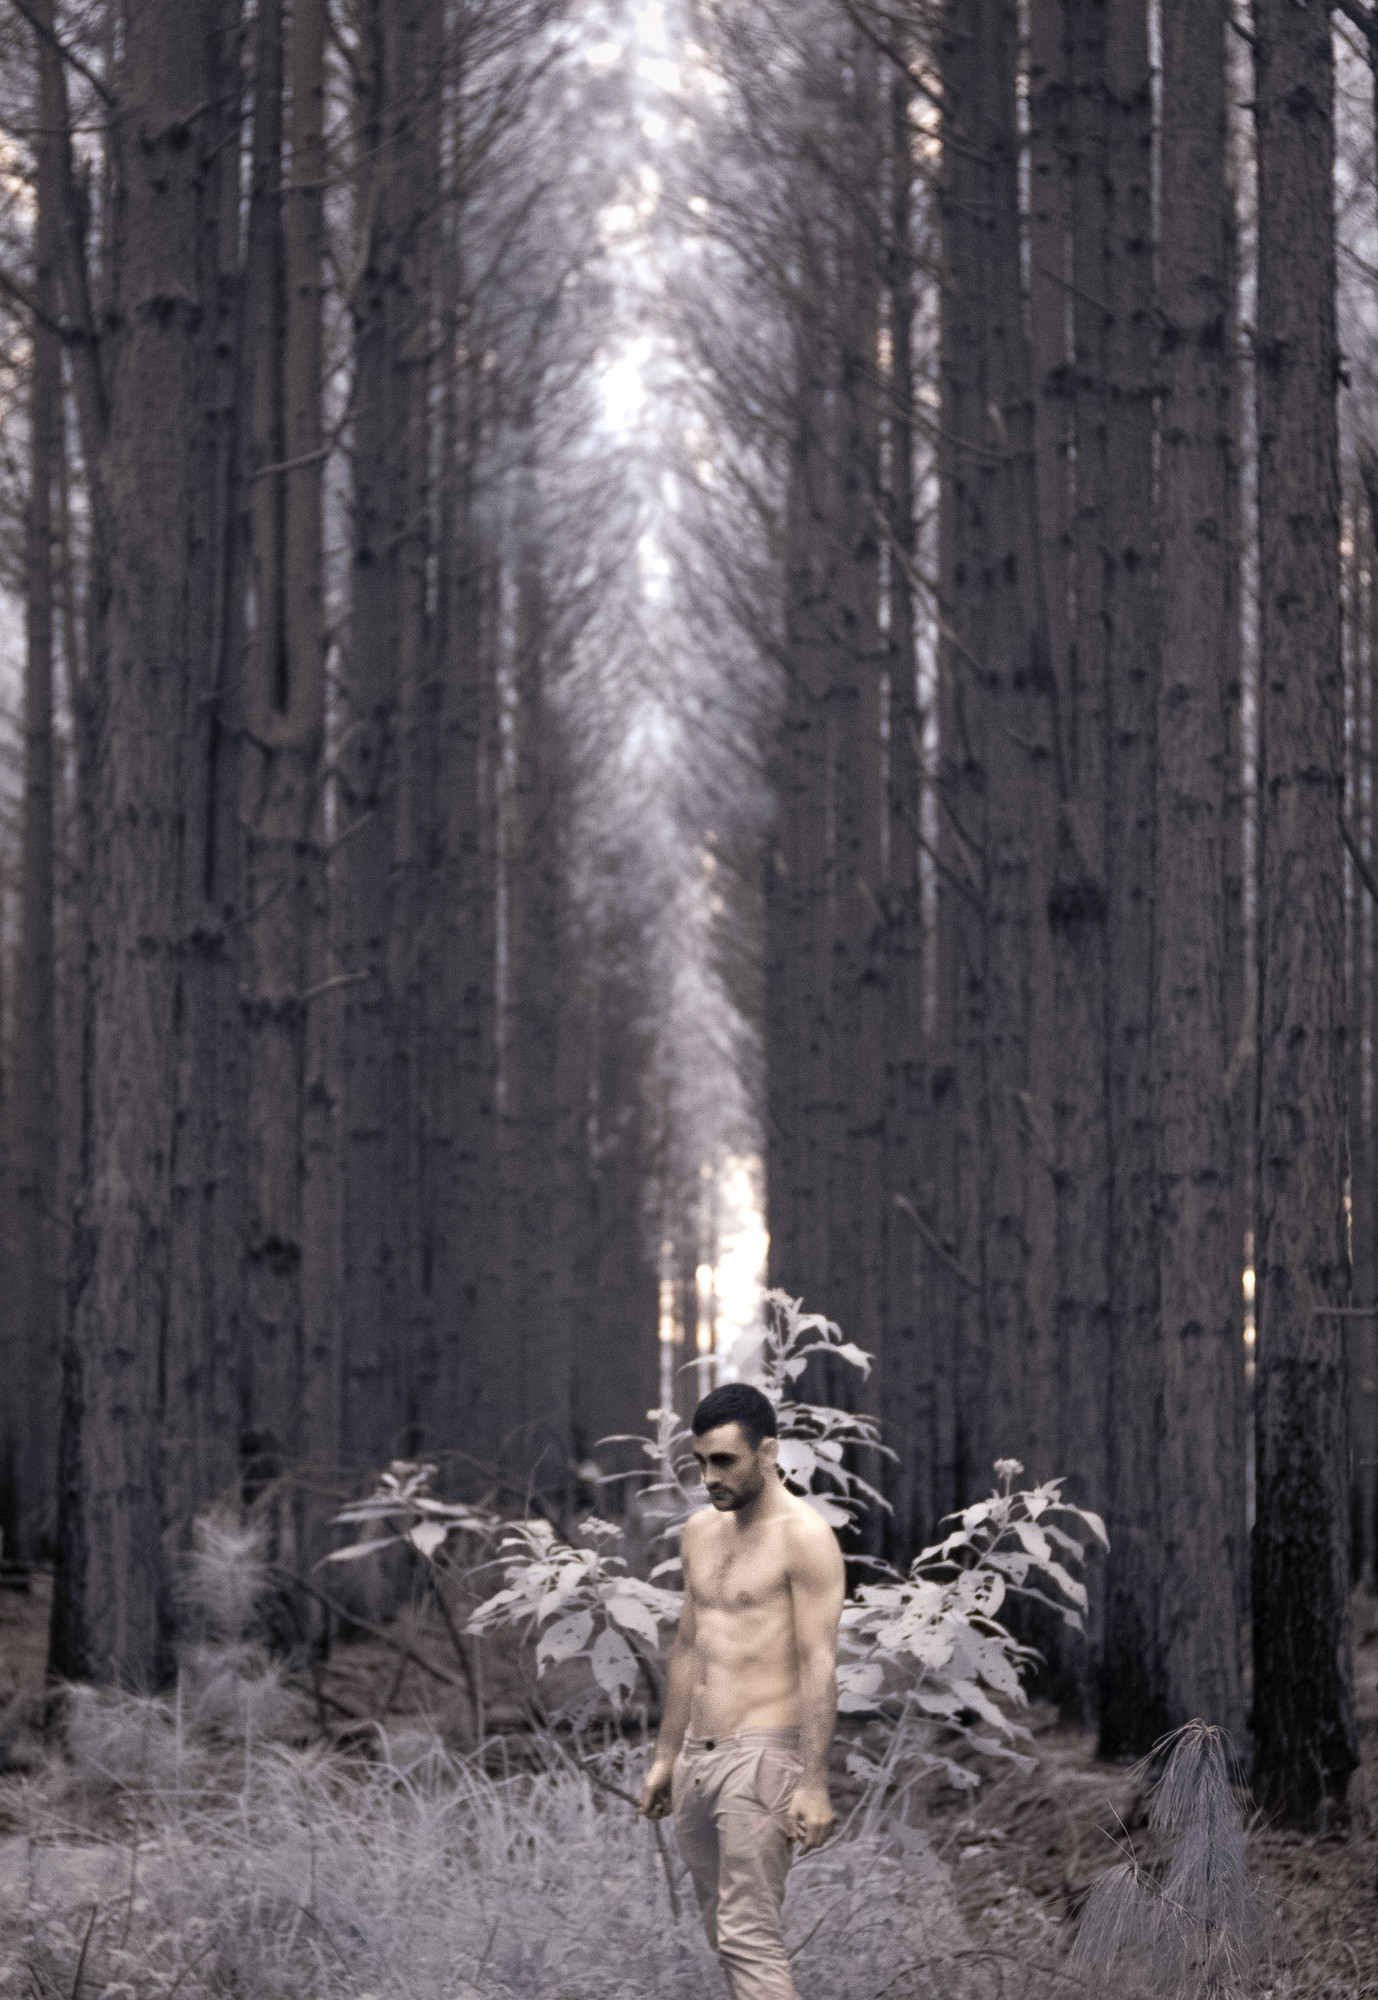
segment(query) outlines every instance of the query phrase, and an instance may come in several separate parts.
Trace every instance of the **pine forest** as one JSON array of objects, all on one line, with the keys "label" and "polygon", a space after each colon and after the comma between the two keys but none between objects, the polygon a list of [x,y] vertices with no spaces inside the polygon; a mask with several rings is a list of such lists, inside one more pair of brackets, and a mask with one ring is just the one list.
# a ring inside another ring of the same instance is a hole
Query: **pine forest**
[{"label": "pine forest", "polygon": [[664,1713],[695,1405],[715,1385],[754,1382],[777,1409],[782,1474],[837,1529],[846,1565],[833,1843],[799,1859],[786,1910],[806,1996],[1361,1995],[1378,1987],[1378,6],[1363,0],[0,0],[0,1999],[615,2000],[719,1991],[675,1841],[631,1812]]}]

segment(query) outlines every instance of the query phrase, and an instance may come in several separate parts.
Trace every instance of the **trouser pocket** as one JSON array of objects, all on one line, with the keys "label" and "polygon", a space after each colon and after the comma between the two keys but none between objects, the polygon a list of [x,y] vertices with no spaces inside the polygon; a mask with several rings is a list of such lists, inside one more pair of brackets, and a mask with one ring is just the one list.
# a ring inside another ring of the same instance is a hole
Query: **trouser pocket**
[{"label": "trouser pocket", "polygon": [[779,1824],[784,1825],[791,1801],[799,1783],[802,1769],[799,1757],[793,1749],[768,1745],[761,1751],[756,1768],[754,1790],[759,1804]]}]

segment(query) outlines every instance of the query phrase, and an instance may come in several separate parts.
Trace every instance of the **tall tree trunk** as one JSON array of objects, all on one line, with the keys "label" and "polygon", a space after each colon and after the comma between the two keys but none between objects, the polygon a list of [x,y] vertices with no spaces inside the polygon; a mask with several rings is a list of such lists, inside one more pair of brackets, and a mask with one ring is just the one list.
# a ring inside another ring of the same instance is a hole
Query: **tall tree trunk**
[{"label": "tall tree trunk", "polygon": [[637,973],[638,927],[635,918],[615,912],[598,924],[592,1030],[593,1088],[589,1110],[591,1255],[588,1316],[579,1341],[580,1364],[574,1380],[573,1434],[587,1447],[606,1433],[643,1429],[646,1412],[657,1399],[655,1346],[649,1335],[655,1324],[657,1289],[655,1266],[647,1254],[644,1191],[649,1164],[644,1095],[648,1043],[644,994]]},{"label": "tall tree trunk", "polygon": [[[295,914],[303,939],[294,975],[305,980],[305,995],[298,989],[298,1098],[290,1114],[299,1121],[301,1378],[300,1449],[309,1465],[335,1464],[340,1450],[339,1250],[334,1035],[337,1007],[329,993],[335,975],[329,939],[324,817],[320,765],[325,719],[323,304],[325,269],[325,78],[326,0],[293,0],[289,62],[291,173],[284,197],[285,317],[283,420],[285,454],[283,629],[291,679],[289,708],[298,729],[294,747],[299,776],[311,789],[299,802],[300,859],[295,875]],[[312,1536],[316,1525],[304,1517],[301,1531]]]},{"label": "tall tree trunk", "polygon": [[[1062,1409],[1057,1446],[1057,1468],[1068,1476],[1070,1495],[1099,1510],[1106,1506],[1107,1352],[1110,1334],[1109,1204],[1110,1174],[1106,997],[1108,973],[1106,814],[1108,736],[1106,714],[1104,514],[1111,475],[1105,371],[1105,296],[1102,289],[1109,223],[1105,166],[1104,9],[1067,0],[1065,18],[1068,83],[1068,196],[1072,273],[1072,411],[1075,443],[1074,502],[1069,555],[1072,608],[1064,669],[1059,672],[1059,758],[1061,794],[1048,908],[1056,1021],[1053,1148],[1058,1169],[1056,1234],[1058,1375]],[[1059,1692],[1071,1712],[1084,1714],[1091,1704],[1086,1660]],[[1103,1636],[1103,1591],[1093,1591],[1088,1637],[1091,1661],[1098,1656]],[[1049,633],[1057,632],[1053,572],[1049,581]]]},{"label": "tall tree trunk", "polygon": [[1349,1616],[1349,1526],[1344,1317],[1349,1291],[1345,1231],[1344,924],[1340,825],[1343,749],[1333,188],[1334,74],[1328,14],[1277,0],[1256,0],[1253,9],[1259,224],[1258,332],[1260,639],[1260,889],[1256,1266],[1258,1333],[1256,1417],[1257,1506],[1253,1553],[1255,1786],[1272,1809],[1293,1824],[1313,1823],[1341,1807],[1357,1758]]},{"label": "tall tree trunk", "polygon": [[[1104,429],[1094,373],[1075,366],[1077,344],[1095,346],[1100,324],[1094,301],[1072,283],[1073,268],[1095,236],[1100,204],[1090,169],[1099,125],[1085,88],[1085,48],[1074,70],[1068,12],[1062,0],[1037,0],[1030,11],[1029,72],[1030,139],[1029,308],[1035,387],[1037,491],[1052,703],[1051,740],[1055,811],[1045,908],[1034,912],[1035,936],[1044,958],[1035,981],[1035,1000],[1048,1015],[1035,1044],[1047,1065],[1033,1085],[1034,1101],[1048,1105],[1046,1141],[1055,1169],[1048,1189],[1053,1213],[1033,1225],[1037,1314],[1051,1329],[1036,1396],[1038,1418],[1028,1444],[1035,1475],[1063,1474],[1080,1503],[1103,1507],[1104,1352],[1108,1312],[1105,1207],[1107,1192],[1104,1035],[1105,907],[1101,829],[1104,809],[1104,765],[1098,682],[1088,672],[1084,640],[1094,605],[1081,602],[1078,564],[1103,500]],[[1050,1616],[1033,1619],[1033,1635],[1047,1663],[1040,1682],[1069,1715],[1081,1719],[1090,1707],[1089,1656],[1099,1643],[1100,1591],[1094,1590],[1087,1634],[1074,1634]]]},{"label": "tall tree trunk", "polygon": [[768,1184],[771,1282],[823,1308],[828,1289],[827,1216],[829,1045],[829,825],[828,621],[832,584],[828,426],[827,353],[811,334],[823,297],[822,276],[805,242],[792,336],[792,433],[786,479],[783,624],[785,681],[778,751],[781,825],[771,863],[774,872],[768,905],[776,928],[770,949],[780,957],[779,996],[767,1024],[775,1031],[766,1053],[768,1115],[771,1120]]},{"label": "tall tree trunk", "polygon": [[[1351,1127],[1362,1127],[1362,1154],[1350,1163],[1356,1239],[1353,1291],[1356,1304],[1366,1311],[1352,1322],[1351,1375],[1351,1454],[1355,1466],[1358,1510],[1356,1557],[1362,1587],[1378,1592],[1378,1172],[1378,944],[1378,904],[1363,890],[1358,933],[1359,1038],[1363,1062],[1362,1095],[1350,1108]],[[1357,830],[1363,855],[1372,869],[1378,856],[1378,463],[1365,454],[1360,460],[1365,479],[1364,540],[1366,558],[1361,659],[1360,818]]]},{"label": "tall tree trunk", "polygon": [[889,194],[888,281],[890,353],[888,415],[888,782],[884,906],[885,1185],[882,1223],[885,1249],[884,1337],[880,1371],[880,1402],[899,1462],[889,1475],[891,1558],[902,1565],[930,1539],[936,1518],[934,1482],[934,1385],[928,1316],[919,1281],[925,1161],[931,1158],[930,1134],[925,1130],[924,951],[920,834],[924,772],[916,654],[916,612],[911,574],[916,552],[913,426],[915,285],[913,231],[912,84],[898,71],[889,84]]},{"label": "tall tree trunk", "polygon": [[1036,473],[1032,361],[1023,315],[1017,112],[1018,17],[1010,0],[990,0],[970,13],[979,39],[981,88],[973,137],[983,166],[981,195],[985,443],[980,482],[986,536],[979,554],[984,646],[974,669],[986,748],[981,830],[986,938],[979,1161],[983,1296],[979,1369],[968,1382],[973,1434],[981,1443],[973,1471],[984,1488],[992,1456],[1029,1455],[1050,1330],[1040,1319],[1031,1266],[1049,1174],[1036,997],[1051,795],[1048,652],[1044,617]]},{"label": "tall tree trunk", "polygon": [[246,584],[252,605],[244,646],[240,791],[245,863],[247,1162],[244,1232],[246,1337],[241,1422],[262,1467],[298,1460],[307,1438],[308,1389],[329,1394],[329,1378],[315,1383],[309,1374],[305,1316],[307,1062],[311,988],[322,968],[317,940],[319,843],[314,839],[324,715],[320,531],[320,194],[321,141],[320,8],[296,6],[292,26],[292,186],[284,189],[283,104],[286,50],[281,0],[264,0],[257,20],[254,136],[246,271],[247,449],[243,463]]},{"label": "tall tree trunk", "polygon": [[1107,228],[1098,294],[1108,306],[1104,353],[1110,470],[1103,511],[1102,606],[1108,732],[1105,846],[1107,861],[1107,1029],[1110,1156],[1110,1360],[1107,1505],[1110,1537],[1100,1739],[1106,1754],[1147,1751],[1167,1723],[1159,1650],[1160,1561],[1157,1534],[1162,1426],[1157,1255],[1154,1239],[1155,1167],[1151,1026],[1154,965],[1154,871],[1158,650],[1152,581],[1153,405],[1153,286],[1151,216],[1152,98],[1146,10],[1135,0],[1117,0],[1107,9],[1104,71]]},{"label": "tall tree trunk", "polygon": [[284,44],[283,0],[261,0],[255,23],[250,188],[243,287],[239,520],[242,554],[235,587],[243,592],[243,639],[236,662],[235,708],[239,734],[239,837],[243,843],[246,943],[244,981],[246,1117],[243,1234],[245,1317],[240,1397],[241,1450],[252,1465],[251,1482],[273,1477],[293,1453],[299,1392],[300,1244],[297,1222],[300,1087],[295,1014],[305,982],[297,958],[303,935],[296,876],[301,860],[293,822],[299,817],[301,780],[282,744],[290,714],[293,667],[286,640],[284,353],[286,301],[282,208]]},{"label": "tall tree trunk", "polygon": [[[1366,1026],[1368,896],[1352,854],[1347,854],[1345,875],[1346,1085],[1348,1182],[1346,1203],[1352,1297],[1356,1307],[1346,1323],[1346,1376],[1349,1393],[1351,1559],[1356,1578],[1364,1574],[1364,1472],[1362,1447],[1366,1345],[1371,1321],[1365,1307],[1373,1294],[1372,1205],[1364,1196],[1371,1183],[1368,1124],[1365,1113],[1368,1048]],[[1350,837],[1363,857],[1369,834],[1362,784],[1368,735],[1366,626],[1367,588],[1363,499],[1357,486],[1344,496],[1342,560],[1345,756],[1343,812]]]},{"label": "tall tree trunk", "polygon": [[1230,515],[1232,494],[1233,388],[1230,195],[1226,175],[1225,26],[1189,0],[1166,0],[1162,10],[1163,103],[1161,149],[1159,592],[1163,670],[1157,720],[1160,773],[1157,817],[1155,1051],[1158,1248],[1164,1399],[1160,1539],[1172,1557],[1164,1564],[1160,1615],[1164,1706],[1173,1725],[1199,1717],[1244,1738],[1242,1637],[1245,1606],[1243,1388],[1233,1191],[1238,1162],[1230,1120],[1226,887],[1231,633],[1237,614]]},{"label": "tall tree trunk", "polygon": [[[444,834],[436,865],[446,870],[437,1003],[443,1025],[436,1047],[441,1060],[452,1046],[454,1059],[441,1096],[446,1172],[437,1182],[438,1215],[434,1281],[442,1315],[443,1407],[454,1422],[469,1411],[485,1456],[494,1442],[490,1398],[483,1377],[484,1344],[492,1322],[488,1255],[496,1165],[493,1070],[496,957],[492,939],[493,875],[485,827],[488,794],[485,737],[491,652],[486,642],[487,554],[475,498],[484,429],[483,380],[462,290],[455,291],[453,426],[458,448],[452,500],[442,490],[441,607],[437,617],[437,671],[442,677],[446,787],[437,821]],[[458,281],[462,242],[445,256],[446,281]]]},{"label": "tall tree trunk", "polygon": [[395,29],[381,0],[366,0],[361,12],[360,105],[357,113],[355,210],[360,272],[355,307],[354,517],[345,741],[339,758],[344,842],[340,869],[343,972],[350,978],[342,1011],[342,1229],[343,1446],[348,1457],[376,1461],[403,1449],[395,1351],[399,1297],[394,1171],[398,1116],[392,1060],[399,1020],[390,953],[398,773],[398,660],[402,550],[396,538],[403,508],[395,496],[406,439],[405,413],[396,408],[394,358],[409,318],[409,301],[399,295],[402,276],[394,151]]},{"label": "tall tree trunk", "polygon": [[435,512],[431,398],[435,339],[435,191],[440,179],[440,6],[432,0],[384,10],[390,116],[387,171],[392,205],[397,313],[388,355],[397,423],[389,537],[398,561],[396,792],[389,967],[396,1012],[392,1027],[393,1115],[391,1183],[394,1203],[394,1321],[391,1356],[401,1449],[413,1456],[422,1449],[437,1378],[434,1301],[422,1252],[425,1186],[430,1172],[431,1106],[428,1088],[426,998],[433,934],[426,898],[430,814],[428,745],[422,740],[433,634],[430,584]]},{"label": "tall tree trunk", "polygon": [[983,52],[962,0],[950,0],[941,20],[939,56],[943,86],[941,221],[939,501],[939,738],[935,1044],[931,1068],[936,1158],[931,1252],[926,1271],[938,1333],[937,1370],[942,1383],[937,1476],[941,1512],[966,1502],[975,1475],[971,1437],[970,1355],[977,1350],[982,1283],[976,1112],[982,1085],[986,908],[982,881],[985,859],[981,820],[987,748],[976,687],[982,663],[977,576],[983,529],[977,495],[977,466],[985,405],[982,342],[980,159],[974,139]]},{"label": "tall tree trunk", "polygon": [[511,762],[506,851],[507,968],[503,1057],[504,1201],[508,1233],[505,1341],[520,1384],[516,1415],[524,1430],[519,1452],[543,1487],[561,1487],[568,1463],[572,1356],[565,1327],[556,1310],[551,1227],[557,1108],[556,1082],[562,985],[567,971],[560,958],[557,840],[556,751],[550,691],[553,640],[540,530],[534,437],[529,423],[521,429],[515,510],[515,596]]},{"label": "tall tree trunk", "polygon": [[[1023,529],[1027,659],[1023,699],[1032,728],[1024,733],[1034,814],[1027,834],[1030,849],[1027,1012],[1028,1078],[1022,1110],[1028,1148],[1025,1289],[1028,1339],[1019,1364],[1019,1404],[1023,1422],[1015,1447],[1036,1478],[1045,1477],[1058,1460],[1061,1401],[1058,1365],[1058,1301],[1057,1220],[1060,1180],[1057,1169],[1055,1114],[1062,1026],[1054,1007],[1054,949],[1049,912],[1065,774],[1059,731],[1070,628],[1069,366],[1066,279],[1070,248],[1067,230],[1065,23],[1060,5],[1021,15],[1021,34],[1027,32],[1016,89],[1027,92],[1029,129],[1020,154],[1016,247],[1023,283],[1027,338],[1021,344],[1027,396],[1016,519],[1026,506],[1033,512]],[[1041,1650],[1049,1656],[1048,1636],[1040,1632]]]},{"label": "tall tree trunk", "polygon": [[58,155],[67,128],[58,56],[41,34],[37,50],[37,199],[34,229],[34,317],[30,393],[30,483],[25,562],[26,629],[20,927],[14,998],[13,1117],[14,1236],[12,1337],[20,1349],[25,1396],[15,1399],[19,1555],[51,1549],[60,1325],[57,1141],[58,1131],[54,909],[54,807],[53,683],[56,594],[53,501],[64,443],[61,348],[58,330],[61,184]]},{"label": "tall tree trunk", "polygon": [[[883,658],[880,628],[880,437],[877,363],[883,266],[877,211],[882,195],[878,58],[871,44],[859,35],[850,47],[851,89],[840,115],[849,198],[840,221],[838,512],[835,529],[842,544],[834,676],[829,698],[834,744],[835,851],[832,875],[834,922],[831,955],[832,1072],[835,1101],[829,1204],[831,1291],[824,1304],[865,1351],[876,1355],[883,1347],[884,1110],[882,880],[884,827],[881,707]],[[848,1403],[857,1393],[853,1372],[830,1370],[828,1401]]]},{"label": "tall tree trunk", "polygon": [[236,531],[241,359],[246,347],[239,252],[239,61],[237,0],[218,0],[206,26],[207,106],[196,126],[201,148],[198,293],[201,300],[196,443],[201,459],[189,529],[188,607],[191,656],[198,665],[183,690],[181,819],[176,1007],[180,1045],[173,1173],[165,1407],[164,1522],[170,1544],[186,1546],[196,1511],[233,1482],[241,1439],[240,1389],[243,1275],[240,1235],[243,1199],[244,1023],[240,998],[242,861],[237,788],[241,743],[240,658],[244,629],[239,594],[243,573]]},{"label": "tall tree trunk", "polygon": [[166,1579],[162,1548],[160,1419],[169,1356],[169,1250],[178,1038],[174,1008],[179,940],[180,719],[190,670],[187,627],[188,533],[198,475],[200,150],[190,116],[207,102],[208,8],[164,0],[135,0],[126,8],[120,75],[123,329],[115,358],[105,479],[112,519],[109,686],[96,741],[100,838],[93,861],[94,960],[89,1068],[90,1132],[78,1235],[64,1455],[52,1649],[53,1671],[146,1686],[158,1678],[165,1656]]}]

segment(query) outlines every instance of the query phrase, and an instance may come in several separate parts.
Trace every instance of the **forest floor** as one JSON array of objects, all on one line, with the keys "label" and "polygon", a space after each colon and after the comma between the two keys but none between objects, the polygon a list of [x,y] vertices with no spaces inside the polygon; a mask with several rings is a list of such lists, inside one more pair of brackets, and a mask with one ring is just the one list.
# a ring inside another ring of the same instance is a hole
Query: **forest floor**
[{"label": "forest floor", "polygon": [[[1095,1879],[1131,1851],[1152,1857],[1142,1787],[1133,1769],[1096,1762],[1091,1734],[1064,1728],[1051,1709],[1036,1704],[1030,1716],[1038,1762],[1028,1771],[997,1765],[977,1792],[935,1791],[926,1810],[925,1832],[946,1900],[959,1912],[970,1954],[987,1962],[996,1992],[1030,1990],[1028,1974],[1059,1963],[1074,1919]],[[1254,1818],[1248,1860],[1274,1924],[1269,1972],[1259,1978],[1256,1993],[1333,2000],[1378,1996],[1378,1599],[1356,1598],[1356,1658],[1362,1767],[1354,1782],[1349,1825],[1329,1834],[1301,1837]],[[399,1623],[407,1645],[438,1668],[432,1676],[376,1638],[336,1646],[319,1686],[302,1690],[302,1712],[328,1718],[330,1735],[347,1754],[371,1725],[358,1720],[388,1706],[392,1733],[445,1724],[442,1640],[433,1623],[405,1616]],[[32,1837],[18,1808],[37,1745],[30,1723],[40,1707],[47,1610],[46,1580],[37,1577],[31,1594],[0,1589],[0,1774],[0,1844],[0,1891]],[[530,1740],[515,1679],[490,1670],[489,1727],[496,1729],[490,1760],[521,1768]],[[858,1789],[844,1766],[855,1731],[843,1729],[836,1744],[836,1789],[844,1810]]]}]

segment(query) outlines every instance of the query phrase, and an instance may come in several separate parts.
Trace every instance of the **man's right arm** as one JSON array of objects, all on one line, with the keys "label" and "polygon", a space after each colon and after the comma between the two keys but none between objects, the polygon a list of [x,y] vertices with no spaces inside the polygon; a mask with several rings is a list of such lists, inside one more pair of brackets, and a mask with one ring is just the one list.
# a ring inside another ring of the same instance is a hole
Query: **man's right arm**
[{"label": "man's right arm", "polygon": [[665,1817],[671,1810],[671,1774],[689,1725],[695,1678],[695,1610],[689,1583],[689,1553],[686,1546],[682,1553],[685,1582],[684,1603],[666,1673],[662,1718],[654,1756],[645,1778],[640,1805],[641,1814],[653,1820]]}]

